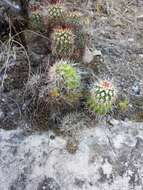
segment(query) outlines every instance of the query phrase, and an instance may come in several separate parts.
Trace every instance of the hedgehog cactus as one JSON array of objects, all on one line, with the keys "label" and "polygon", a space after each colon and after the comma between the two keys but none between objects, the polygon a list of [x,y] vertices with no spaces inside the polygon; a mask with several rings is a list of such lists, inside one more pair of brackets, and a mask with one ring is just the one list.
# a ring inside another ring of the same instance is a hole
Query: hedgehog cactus
[{"label": "hedgehog cactus", "polygon": [[94,85],[90,92],[90,94],[87,100],[87,103],[90,110],[95,113],[99,115],[104,115],[112,110],[112,107],[115,100],[116,96],[115,90],[110,82],[106,81],[102,81],[101,83],[97,84]]},{"label": "hedgehog cactus", "polygon": [[48,8],[48,19],[50,24],[53,24],[62,22],[64,19],[64,14],[65,8],[59,3],[55,4],[51,4]]},{"label": "hedgehog cactus", "polygon": [[32,28],[34,30],[39,31],[43,31],[44,29],[44,25],[42,17],[40,14],[35,12],[34,14],[33,12],[30,18],[30,28]]},{"label": "hedgehog cactus", "polygon": [[82,26],[82,16],[83,16],[80,12],[76,11],[68,13],[67,13],[66,17],[65,22],[68,26],[74,27],[78,27]]},{"label": "hedgehog cactus", "polygon": [[86,37],[85,33],[80,30],[76,30],[75,33],[75,45],[73,57],[77,60],[81,60],[83,56],[85,51]]},{"label": "hedgehog cactus", "polygon": [[76,48],[83,49],[85,46],[85,35],[83,31],[83,17],[82,13],[81,13],[77,11],[72,11],[74,12],[67,13],[67,15],[65,21],[66,26],[72,29],[73,29],[75,36],[75,40]]},{"label": "hedgehog cactus", "polygon": [[40,3],[40,1],[33,1],[29,3],[29,25],[30,29],[38,31],[43,31],[44,29],[44,23],[42,15],[42,7]]},{"label": "hedgehog cactus", "polygon": [[81,79],[79,74],[77,70],[74,66],[71,65],[74,64],[69,61],[61,60],[60,60],[51,67],[49,71],[49,78],[48,82],[49,86],[49,96],[54,100],[52,101],[59,100],[65,100],[63,101],[70,104],[78,101],[80,97],[81,83]]},{"label": "hedgehog cactus", "polygon": [[51,37],[52,49],[52,54],[55,55],[59,56],[60,57],[68,57],[72,55],[74,50],[74,35],[72,31],[72,30],[65,28],[67,29],[63,29],[57,28],[58,29],[54,29],[54,30]]},{"label": "hedgehog cactus", "polygon": [[85,48],[86,40],[86,36],[84,32],[80,30],[76,30],[75,33],[76,37],[75,40],[76,38],[75,43],[76,41],[75,45],[76,43],[76,48],[83,49]]}]

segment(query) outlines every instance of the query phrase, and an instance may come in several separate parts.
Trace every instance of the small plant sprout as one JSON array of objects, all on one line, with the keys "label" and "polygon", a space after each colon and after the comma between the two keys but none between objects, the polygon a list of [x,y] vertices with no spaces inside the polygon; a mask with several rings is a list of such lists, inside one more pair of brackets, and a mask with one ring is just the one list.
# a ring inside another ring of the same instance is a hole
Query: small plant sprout
[{"label": "small plant sprout", "polygon": [[101,81],[100,83],[96,84],[94,84],[90,91],[89,95],[87,99],[87,104],[90,111],[97,114],[98,115],[104,115],[111,111],[112,109],[113,103],[115,102],[116,98],[116,94],[115,89],[110,82],[106,81]]},{"label": "small plant sprout", "polygon": [[129,100],[126,96],[124,99],[120,100],[120,102],[118,104],[118,109],[122,112],[124,112],[128,110],[129,106]]}]

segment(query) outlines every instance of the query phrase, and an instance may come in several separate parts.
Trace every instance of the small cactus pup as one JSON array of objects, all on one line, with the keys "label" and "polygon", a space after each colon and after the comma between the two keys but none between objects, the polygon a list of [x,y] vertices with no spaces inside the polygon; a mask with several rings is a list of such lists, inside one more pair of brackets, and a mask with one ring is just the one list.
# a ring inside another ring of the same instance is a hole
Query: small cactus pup
[{"label": "small cactus pup", "polygon": [[83,14],[82,13],[77,11],[72,11],[74,12],[68,12],[66,13],[65,24],[69,26],[74,28],[78,27],[82,27],[82,20]]},{"label": "small cactus pup", "polygon": [[65,24],[74,28],[83,28],[87,29],[88,28],[90,24],[89,24],[91,20],[91,17],[90,16],[79,11],[66,11],[65,14]]},{"label": "small cactus pup", "polygon": [[85,33],[83,29],[85,26],[84,21],[83,23],[84,15],[80,12],[76,11],[72,11],[74,12],[67,13],[65,20],[65,26],[71,28],[73,30],[75,37],[75,47],[73,57],[74,59],[79,60],[79,58],[83,58],[81,57],[83,56],[86,42],[86,37]]},{"label": "small cactus pup", "polygon": [[82,60],[83,56],[85,52],[86,38],[86,34],[81,30],[76,30],[74,34],[75,34],[75,46],[74,50],[73,57],[75,60]]},{"label": "small cactus pup", "polygon": [[94,84],[90,91],[89,95],[87,99],[87,103],[88,107],[91,112],[96,114],[99,115],[105,115],[111,111],[114,103],[116,99],[116,93],[115,89],[110,82],[106,81],[101,81],[100,83]]},{"label": "small cactus pup", "polygon": [[33,12],[30,17],[30,23],[29,21],[30,25],[29,23],[30,30],[31,29],[35,31],[42,32],[44,31],[44,23],[42,17],[39,13]]},{"label": "small cactus pup", "polygon": [[74,51],[74,47],[75,39],[74,41],[75,37],[73,31],[67,28],[64,29],[60,28],[55,28],[51,36],[51,44],[52,54],[57,56],[58,57],[71,57]]},{"label": "small cactus pup", "polygon": [[129,106],[129,99],[126,97],[123,98],[123,99],[118,102],[118,110],[122,112],[126,112],[128,110]]},{"label": "small cactus pup", "polygon": [[40,31],[40,32],[44,31],[44,22],[42,14],[42,5],[41,7],[40,2],[36,2],[29,5],[29,28],[35,31]]},{"label": "small cactus pup", "polygon": [[62,60],[58,61],[50,68],[48,76],[48,80],[49,98],[51,103],[52,101],[55,105],[56,102],[59,103],[61,102],[67,104],[72,105],[75,103],[79,102],[79,101],[81,94],[81,79],[80,74],[78,70],[74,65],[74,63],[68,60]]},{"label": "small cactus pup", "polygon": [[62,4],[58,3],[54,3],[56,4],[52,4],[48,6],[48,11],[47,9],[48,13],[47,15],[48,19],[48,24],[52,26],[56,26],[54,25],[58,24],[60,25],[64,20],[65,8]]}]

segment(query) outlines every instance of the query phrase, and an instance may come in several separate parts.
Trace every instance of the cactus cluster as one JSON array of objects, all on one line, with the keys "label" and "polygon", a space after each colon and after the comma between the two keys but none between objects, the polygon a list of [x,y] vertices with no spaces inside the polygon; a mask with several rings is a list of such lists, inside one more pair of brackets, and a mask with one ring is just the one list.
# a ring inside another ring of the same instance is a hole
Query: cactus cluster
[{"label": "cactus cluster", "polygon": [[116,97],[116,93],[114,88],[110,82],[106,81],[103,81],[98,84],[94,84],[90,91],[89,95],[87,99],[87,104],[90,110],[95,113],[100,115],[104,115],[111,111],[112,110],[112,106],[114,102]]},{"label": "cactus cluster", "polygon": [[[47,20],[46,30],[49,41],[48,45],[49,45],[48,49],[50,53],[49,60],[50,63],[48,69],[45,73],[46,74],[42,73],[42,82],[44,79],[44,83],[39,83],[40,80],[36,83],[32,81],[33,87],[31,92],[39,93],[37,96],[41,101],[46,101],[45,105],[51,106],[51,111],[53,107],[64,109],[68,108],[67,104],[73,107],[77,107],[79,105],[83,105],[88,108],[89,111],[97,115],[105,115],[111,111],[115,102],[116,98],[116,91],[114,87],[111,82],[107,81],[103,81],[96,83],[90,84],[92,87],[88,92],[83,88],[89,85],[82,82],[86,82],[81,73],[81,66],[85,71],[85,67],[82,67],[83,63],[83,53],[85,49],[86,45],[86,33],[84,29],[86,26],[86,18],[81,12],[73,10],[68,10],[63,4],[56,1],[55,3],[48,5],[46,18]],[[42,19],[39,14],[34,15],[33,25],[38,25],[40,31],[41,27]],[[38,84],[38,88],[34,87]],[[84,89],[86,92],[88,93],[84,93]],[[40,88],[39,92],[38,92],[39,87]]]}]

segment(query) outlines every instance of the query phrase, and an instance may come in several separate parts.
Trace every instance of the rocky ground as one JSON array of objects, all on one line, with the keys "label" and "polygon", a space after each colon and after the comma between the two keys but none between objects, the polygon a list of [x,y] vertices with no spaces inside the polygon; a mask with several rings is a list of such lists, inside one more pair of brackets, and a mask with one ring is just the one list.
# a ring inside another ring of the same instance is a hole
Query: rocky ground
[{"label": "rocky ground", "polygon": [[0,157],[1,161],[0,168],[0,190],[28,190],[32,189],[37,190],[81,190],[79,189],[94,190],[142,190],[143,188],[143,153],[142,155],[143,147],[143,125],[139,123],[112,121],[113,127],[101,122],[98,126],[95,122],[91,121],[88,129],[87,127],[89,124],[85,122],[85,116],[83,116],[75,123],[76,115],[73,117],[69,116],[70,121],[66,121],[70,127],[72,120],[72,127],[74,128],[79,127],[79,122],[84,128],[78,134],[76,137],[78,143],[76,152],[74,152],[76,146],[74,141],[67,149],[67,140],[60,136],[57,136],[51,131],[39,133],[35,132],[34,134],[30,135],[24,133],[22,129],[9,131],[0,130]]},{"label": "rocky ground", "polygon": [[[91,37],[84,58],[84,62],[93,76],[93,80],[97,78],[112,80],[118,92],[118,97],[127,97],[129,101],[129,109],[122,113],[116,112],[106,118],[90,118],[88,114],[81,109],[76,112],[68,113],[60,118],[60,122],[55,125],[60,127],[62,133],[55,129],[54,123],[46,124],[55,130],[49,130],[39,131],[31,129],[31,125],[25,114],[25,108],[29,100],[25,100],[26,95],[25,84],[28,79],[31,72],[40,72],[45,63],[48,68],[48,59],[47,52],[48,42],[44,36],[37,36],[37,34],[26,33],[28,44],[28,51],[22,47],[17,49],[17,47],[11,48],[11,44],[1,45],[0,54],[0,129],[0,190],[81,190],[143,190],[143,158],[142,154],[143,150],[143,60],[143,4],[142,0],[108,0],[84,1],[78,0],[72,2],[75,8],[80,7],[80,9],[92,15],[92,19],[89,21],[90,27],[87,32]],[[88,65],[88,60],[93,63]],[[91,72],[91,67],[95,73]],[[15,74],[18,70],[19,75]]]}]

